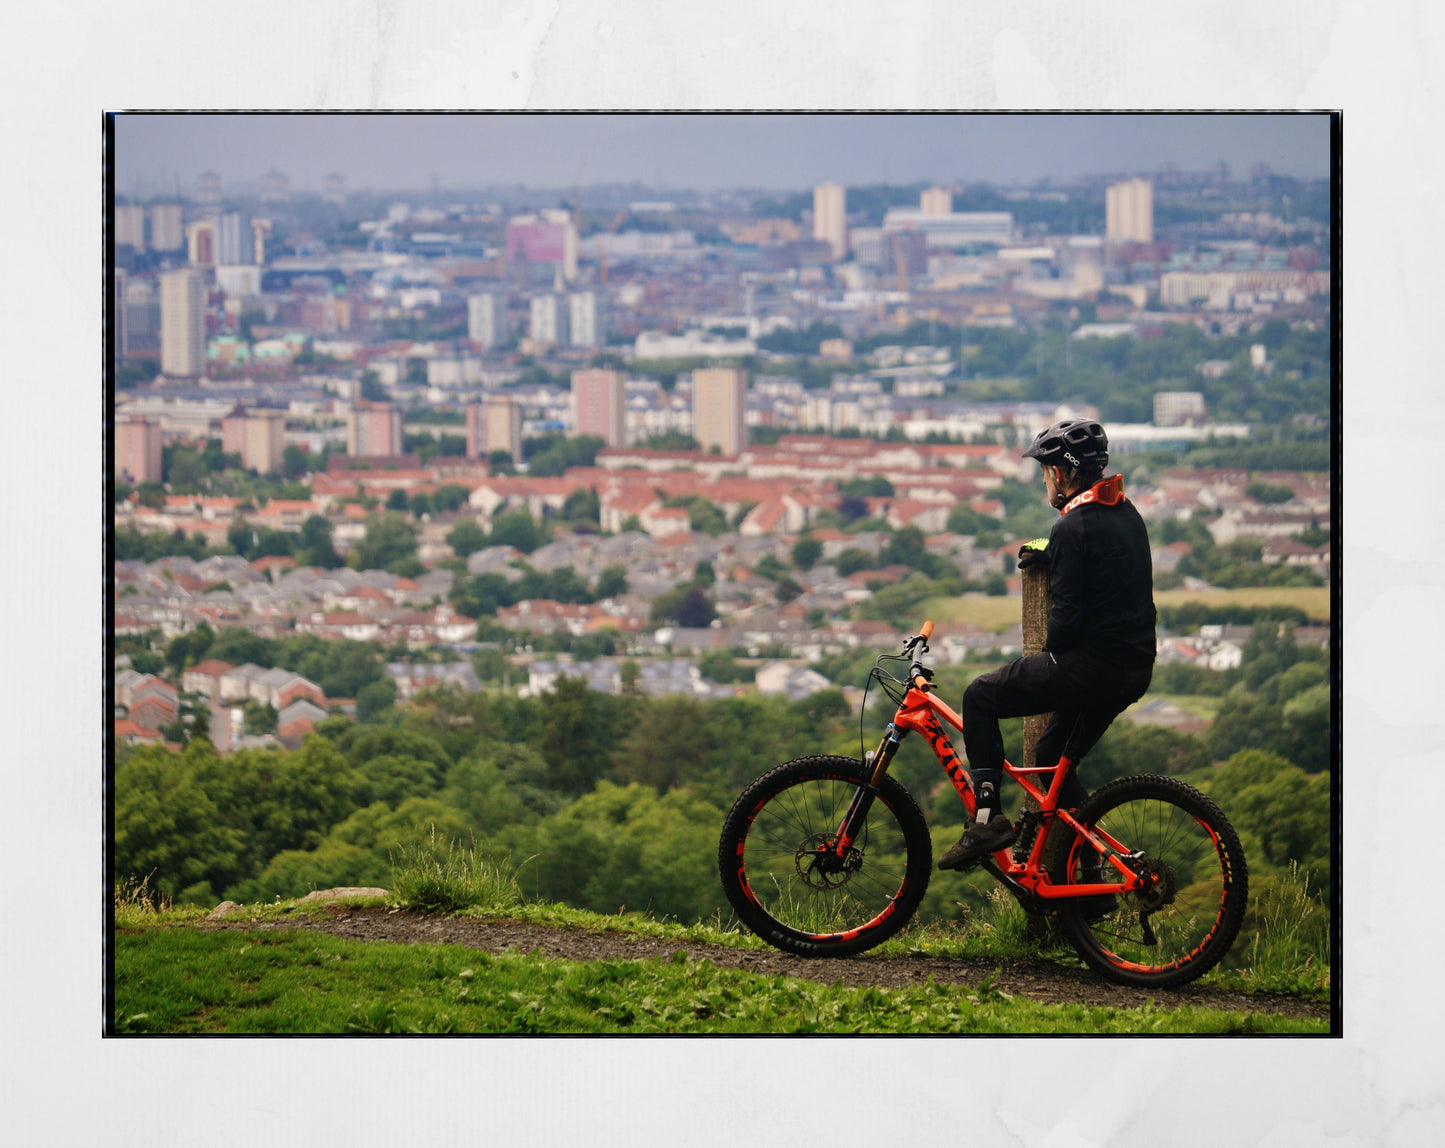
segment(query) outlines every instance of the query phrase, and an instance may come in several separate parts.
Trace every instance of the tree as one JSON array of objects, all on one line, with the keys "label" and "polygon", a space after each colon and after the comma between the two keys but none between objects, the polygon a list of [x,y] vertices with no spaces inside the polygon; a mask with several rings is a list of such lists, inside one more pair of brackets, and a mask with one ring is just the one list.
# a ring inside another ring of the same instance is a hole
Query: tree
[{"label": "tree", "polygon": [[495,833],[524,818],[529,813],[519,796],[511,791],[503,772],[493,760],[468,757],[458,762],[447,772],[446,787],[441,795],[446,804],[464,813],[474,831],[483,835]]},{"label": "tree", "polygon": [[564,521],[576,523],[589,523],[600,526],[600,501],[595,488],[573,490],[565,499],[561,512],[561,517]]},{"label": "tree", "polygon": [[364,534],[353,552],[363,570],[386,569],[396,562],[415,556],[416,544],[415,526],[399,513],[388,511],[370,515],[366,521]]},{"label": "tree", "polygon": [[1316,773],[1331,768],[1332,729],[1331,722],[1332,692],[1328,684],[1322,683],[1301,691],[1284,704],[1282,712],[1289,758],[1307,772]]},{"label": "tree", "polygon": [[443,778],[440,770],[434,762],[419,758],[394,754],[380,754],[369,759],[360,766],[360,773],[366,779],[371,801],[383,801],[394,810],[406,799],[413,797],[428,797],[434,795],[440,787]]},{"label": "tree", "polygon": [[502,744],[495,747],[492,756],[505,782],[507,792],[515,798],[530,816],[550,816],[566,805],[568,797],[551,787],[547,762],[534,746],[523,744]]},{"label": "tree", "polygon": [[716,616],[715,609],[703,585],[694,582],[676,587],[660,595],[653,600],[650,615],[653,622],[661,623],[670,621],[682,626],[692,628],[708,627]]},{"label": "tree", "polygon": [[1294,638],[1295,628],[1292,624],[1269,621],[1261,621],[1255,623],[1242,651],[1242,666],[1246,688],[1257,691],[1267,679],[1290,668],[1299,660],[1300,652]]},{"label": "tree", "polygon": [[394,681],[388,677],[364,685],[356,693],[357,717],[359,721],[367,722],[395,704],[396,686]]},{"label": "tree", "polygon": [[546,542],[550,532],[537,524],[524,506],[501,514],[494,521],[488,545],[510,545],[525,554],[530,554]]},{"label": "tree", "polygon": [[620,565],[613,565],[603,569],[598,577],[595,592],[596,599],[618,597],[627,594],[628,586],[625,567]]},{"label": "tree", "polygon": [[273,734],[277,731],[278,714],[275,708],[268,703],[261,702],[253,698],[246,701],[244,708],[244,722],[247,733],[253,735]]},{"label": "tree", "polygon": [[859,499],[870,497],[886,498],[895,495],[894,487],[886,478],[880,475],[855,477],[838,484],[838,490],[843,495]]},{"label": "tree", "polygon": [[664,793],[686,779],[686,775],[701,762],[706,746],[702,731],[701,704],[694,698],[682,694],[655,699],[642,710],[615,754],[611,770],[612,776],[622,784],[638,782]]},{"label": "tree", "polygon": [[603,780],[596,789],[541,825],[529,848],[536,856],[524,879],[530,889],[534,880],[542,898],[557,898],[598,912],[615,913],[626,908],[645,908],[658,915],[672,915],[685,920],[698,920],[723,908],[713,857],[721,809],[680,789],[659,797],[653,789],[636,783],[623,789]]},{"label": "tree", "polygon": [[388,401],[389,396],[376,371],[368,369],[363,371],[360,377],[360,396],[364,401],[381,402]]},{"label": "tree", "polygon": [[700,656],[698,663],[699,671],[704,678],[718,684],[752,681],[755,673],[751,668],[740,665],[728,650],[710,650]]},{"label": "tree", "polygon": [[925,537],[919,528],[912,526],[906,526],[894,532],[880,553],[880,560],[883,565],[903,565],[918,569],[927,555]]},{"label": "tree", "polygon": [[303,523],[300,534],[300,547],[296,556],[299,564],[330,570],[340,566],[341,562],[333,543],[334,527],[328,519],[318,514],[312,514]]},{"label": "tree", "polygon": [[1289,501],[1294,497],[1294,492],[1290,487],[1265,483],[1261,481],[1253,481],[1246,486],[1245,493],[1248,497],[1267,504],[1277,504]]},{"label": "tree", "polygon": [[823,544],[809,534],[804,534],[795,543],[791,551],[791,560],[796,568],[803,571],[810,570],[823,554]]},{"label": "tree", "polygon": [[115,771],[114,856],[117,877],[151,878],[152,887],[169,897],[187,896],[203,902],[214,899],[214,890],[234,876],[244,845],[243,835],[227,823],[199,780],[195,768],[197,750],[178,755],[157,745],[137,748]]},{"label": "tree", "polygon": [[580,679],[563,676],[557,679],[552,693],[545,696],[542,703],[543,733],[538,747],[547,765],[549,782],[556,790],[573,795],[586,792],[607,769],[614,738],[613,712],[605,696],[593,691]]},{"label": "tree", "polygon": [[1208,735],[1208,744],[1213,760],[1224,760],[1243,750],[1265,750],[1275,753],[1283,753],[1287,747],[1283,734],[1283,717],[1281,707],[1258,698],[1242,686],[1235,686],[1224,698]]},{"label": "tree", "polygon": [[164,655],[165,664],[169,666],[177,673],[205,659],[210,648],[216,639],[215,631],[204,620],[191,633],[178,635],[167,644]]},{"label": "tree", "polygon": [[680,626],[692,628],[704,628],[710,626],[717,616],[713,603],[701,585],[693,584],[687,588],[677,608],[675,616]]},{"label": "tree", "polygon": [[982,515],[965,502],[960,502],[955,504],[950,511],[946,526],[947,532],[964,535],[974,535],[985,529],[999,530],[1001,524],[998,519]]},{"label": "tree", "polygon": [[237,666],[249,662],[269,668],[275,665],[273,641],[239,627],[224,627],[204,651],[204,658],[221,660]]},{"label": "tree", "polygon": [[627,659],[622,662],[619,673],[621,685],[621,693],[625,696],[636,696],[641,694],[638,684],[640,677],[640,669],[637,662],[632,659]]},{"label": "tree", "polygon": [[1210,787],[1210,795],[1242,834],[1247,834],[1258,842],[1264,859],[1276,867],[1285,868],[1292,860],[1307,870],[1317,888],[1327,877],[1330,851],[1329,780],[1323,775],[1311,779],[1302,770],[1278,755],[1258,750],[1244,750],[1232,756],[1218,771]]},{"label": "tree", "polygon": [[443,513],[454,511],[469,502],[470,493],[466,488],[451,484],[439,486],[432,496],[432,504],[437,511]]},{"label": "tree", "polygon": [[873,555],[858,547],[847,547],[833,559],[833,564],[840,577],[847,577],[861,570],[868,570],[876,568],[878,564]]},{"label": "tree", "polygon": [[474,518],[462,518],[446,536],[446,541],[459,557],[465,558],[488,545],[488,537]]},{"label": "tree", "polygon": [[803,586],[789,576],[784,576],[778,580],[775,590],[775,595],[780,603],[790,602],[801,596],[806,592]]},{"label": "tree", "polygon": [[299,446],[293,444],[284,447],[282,467],[283,473],[287,478],[298,478],[308,473],[310,466],[310,460],[308,452]]},{"label": "tree", "polygon": [[756,567],[756,572],[759,576],[774,580],[778,580],[786,575],[787,567],[773,553],[767,552],[759,560]]}]

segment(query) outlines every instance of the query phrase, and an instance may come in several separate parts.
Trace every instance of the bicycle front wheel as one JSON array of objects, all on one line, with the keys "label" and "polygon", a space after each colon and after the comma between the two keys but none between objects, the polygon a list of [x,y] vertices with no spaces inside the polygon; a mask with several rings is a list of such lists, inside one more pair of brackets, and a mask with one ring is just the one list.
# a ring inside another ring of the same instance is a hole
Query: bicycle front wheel
[{"label": "bicycle front wheel", "polygon": [[886,775],[853,844],[840,859],[831,848],[856,792],[865,784],[869,773],[862,762],[844,757],[820,756],[794,760],[763,774],[740,795],[725,821],[718,854],[722,887],[741,921],[759,936],[782,950],[806,957],[847,956],[868,949],[896,933],[911,918],[926,891],[931,865],[931,843],[924,816],[905,787]]},{"label": "bicycle front wheel", "polygon": [[1247,870],[1239,838],[1219,808],[1201,792],[1175,779],[1159,776],[1137,776],[1118,779],[1097,791],[1078,811],[1080,822],[1103,830],[1123,845],[1145,877],[1145,887],[1135,892],[1122,892],[1122,875],[1082,839],[1061,834],[1049,875],[1055,883],[1118,883],[1120,893],[1058,900],[1058,918],[1082,958],[1116,983],[1165,988],[1190,981],[1212,968],[1230,948],[1240,929],[1247,898]]}]

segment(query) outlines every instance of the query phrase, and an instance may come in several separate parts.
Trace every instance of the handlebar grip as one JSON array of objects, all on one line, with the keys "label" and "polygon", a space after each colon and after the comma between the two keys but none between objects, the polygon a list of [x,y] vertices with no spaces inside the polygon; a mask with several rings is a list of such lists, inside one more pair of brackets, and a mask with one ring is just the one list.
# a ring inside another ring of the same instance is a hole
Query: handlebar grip
[{"label": "handlebar grip", "polygon": [[914,676],[913,683],[916,688],[926,691],[930,688],[929,680],[920,674]]},{"label": "handlebar grip", "polygon": [[920,630],[920,636],[926,641],[931,635],[934,629],[934,623],[930,620],[924,622]]}]

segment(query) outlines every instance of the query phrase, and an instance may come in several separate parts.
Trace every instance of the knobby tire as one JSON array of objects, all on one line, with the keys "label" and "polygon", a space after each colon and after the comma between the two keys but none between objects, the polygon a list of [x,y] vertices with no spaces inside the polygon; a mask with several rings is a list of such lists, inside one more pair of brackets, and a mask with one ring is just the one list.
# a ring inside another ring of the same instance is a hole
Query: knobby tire
[{"label": "knobby tire", "polygon": [[[1200,791],[1169,777],[1143,775],[1121,778],[1102,787],[1081,805],[1078,819],[1090,827],[1101,826],[1129,850],[1143,850],[1151,873],[1157,876],[1151,892],[1056,900],[1058,921],[1085,962],[1111,980],[1131,986],[1172,987],[1191,981],[1214,967],[1234,943],[1245,914],[1248,880],[1247,869],[1239,838],[1221,810]],[[1080,867],[1098,861],[1097,851],[1060,824],[1049,846],[1048,870],[1054,883],[1092,883]],[[1106,864],[1102,881],[1112,883],[1124,880],[1117,870]]]},{"label": "knobby tire", "polygon": [[859,760],[835,756],[814,756],[784,763],[758,778],[739,795],[725,821],[717,855],[724,892],[740,920],[754,933],[780,949],[804,957],[844,957],[869,949],[897,933],[914,915],[926,891],[932,863],[932,846],[925,819],[915,800],[897,780],[885,775],[844,872],[828,873],[820,870],[814,852],[837,831],[855,792],[866,783],[870,770]]}]

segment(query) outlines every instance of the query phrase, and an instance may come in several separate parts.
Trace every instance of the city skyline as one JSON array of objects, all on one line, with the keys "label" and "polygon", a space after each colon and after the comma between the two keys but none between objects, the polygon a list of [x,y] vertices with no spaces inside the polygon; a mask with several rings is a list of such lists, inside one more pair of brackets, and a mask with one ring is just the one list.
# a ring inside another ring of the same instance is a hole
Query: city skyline
[{"label": "city skyline", "polygon": [[1325,114],[1168,113],[632,114],[366,114],[129,114],[117,115],[115,134],[116,191],[122,195],[193,194],[200,174],[215,170],[226,188],[256,185],[273,168],[288,176],[293,190],[317,191],[332,171],[344,176],[348,191],[459,190],[516,184],[537,187],[636,183],[656,188],[802,190],[818,183],[1031,182],[1107,174],[1141,174],[1168,166],[1199,171],[1223,161],[1239,176],[1261,162],[1280,174],[1321,179],[1329,175],[1329,117]]}]

